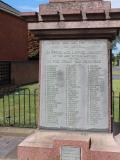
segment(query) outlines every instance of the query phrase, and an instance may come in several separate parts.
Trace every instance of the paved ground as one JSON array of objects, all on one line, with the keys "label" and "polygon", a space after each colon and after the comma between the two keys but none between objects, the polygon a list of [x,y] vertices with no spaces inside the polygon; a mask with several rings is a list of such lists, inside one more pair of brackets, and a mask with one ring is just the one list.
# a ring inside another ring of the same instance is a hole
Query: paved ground
[{"label": "paved ground", "polygon": [[18,144],[22,142],[28,135],[30,135],[35,132],[35,129],[20,128],[6,127],[0,127],[0,160],[17,160],[17,148]]},{"label": "paved ground", "polygon": [[113,68],[112,66],[112,71],[120,71],[120,66],[114,66]]},{"label": "paved ground", "polygon": [[0,135],[0,160],[5,160],[3,159],[8,160],[16,160],[17,158],[17,148],[18,144],[22,142],[23,141],[25,137],[21,136],[12,136],[4,135]]},{"label": "paved ground", "polygon": [[120,75],[114,75],[113,74],[112,79],[120,80]]}]

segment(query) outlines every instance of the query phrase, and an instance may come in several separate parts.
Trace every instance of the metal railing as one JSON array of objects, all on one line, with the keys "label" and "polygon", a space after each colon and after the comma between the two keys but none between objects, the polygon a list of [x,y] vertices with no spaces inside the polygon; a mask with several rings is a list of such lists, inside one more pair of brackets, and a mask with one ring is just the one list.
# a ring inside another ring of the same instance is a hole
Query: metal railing
[{"label": "metal railing", "polygon": [[33,91],[32,91],[28,88],[19,89],[19,88],[12,91],[7,91],[6,93],[0,92],[0,126],[6,126],[21,127],[36,128],[37,124],[36,119],[37,102],[36,104],[38,94],[38,90],[36,89]]},{"label": "metal railing", "polygon": [[113,121],[116,122],[120,122],[120,93],[116,94],[114,93],[116,92],[112,91],[112,113]]}]

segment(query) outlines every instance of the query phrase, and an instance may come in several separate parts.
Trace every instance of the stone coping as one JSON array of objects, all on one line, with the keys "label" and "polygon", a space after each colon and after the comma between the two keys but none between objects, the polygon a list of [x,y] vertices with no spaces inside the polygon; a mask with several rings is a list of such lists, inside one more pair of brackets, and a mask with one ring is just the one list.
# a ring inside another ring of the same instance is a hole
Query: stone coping
[{"label": "stone coping", "polygon": [[12,135],[19,136],[27,136],[33,134],[36,130],[37,129],[24,128],[10,127],[0,127],[0,135],[10,135],[14,136]]},{"label": "stone coping", "polygon": [[91,146],[90,150],[93,151],[98,151],[113,152],[120,152],[120,145],[117,143],[116,143],[115,139],[114,139],[112,134],[107,134],[101,135],[100,134],[93,136],[91,139]]},{"label": "stone coping", "polygon": [[90,136],[85,133],[80,132],[64,131],[55,131],[45,130],[41,130],[39,131],[35,131],[37,132],[32,135],[26,138],[19,146],[20,147],[24,146],[27,147],[36,147],[49,148],[53,148],[53,145],[54,141],[58,140],[61,141],[59,140],[66,141],[71,141],[71,140],[79,142],[77,141],[83,141],[89,143],[90,139]]}]

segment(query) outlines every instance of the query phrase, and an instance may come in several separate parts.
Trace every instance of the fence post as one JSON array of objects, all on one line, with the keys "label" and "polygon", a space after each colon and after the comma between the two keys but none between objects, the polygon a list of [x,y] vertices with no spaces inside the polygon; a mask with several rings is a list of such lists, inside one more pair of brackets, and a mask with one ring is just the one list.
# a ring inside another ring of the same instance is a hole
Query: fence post
[{"label": "fence post", "polygon": [[35,126],[37,126],[36,121],[37,121],[36,116],[36,112],[37,114],[36,110],[37,106],[36,107],[37,103],[37,89],[35,89],[34,92],[34,108],[35,106],[34,114]]},{"label": "fence post", "polygon": [[114,97],[115,99],[114,95],[114,91],[112,91],[112,96],[113,94],[112,99],[112,105],[113,103],[112,108],[112,118],[114,122]]},{"label": "fence post", "polygon": [[120,121],[120,92],[119,94],[119,123]]},{"label": "fence post", "polygon": [[15,113],[15,94],[13,92],[12,96],[13,94],[13,104],[14,116],[14,126],[15,124],[16,119],[15,116],[16,116]]},{"label": "fence post", "polygon": [[26,123],[25,121],[26,117],[25,109],[26,105],[25,101],[26,103],[25,96],[25,88],[24,91],[24,96],[23,94],[24,98],[24,127]]},{"label": "fence post", "polygon": [[40,95],[39,91],[40,85],[37,90],[38,90],[38,92],[36,100],[36,125],[39,130],[40,124]]},{"label": "fence post", "polygon": [[5,106],[4,95],[3,98],[3,113],[4,125],[6,125],[5,114]]}]

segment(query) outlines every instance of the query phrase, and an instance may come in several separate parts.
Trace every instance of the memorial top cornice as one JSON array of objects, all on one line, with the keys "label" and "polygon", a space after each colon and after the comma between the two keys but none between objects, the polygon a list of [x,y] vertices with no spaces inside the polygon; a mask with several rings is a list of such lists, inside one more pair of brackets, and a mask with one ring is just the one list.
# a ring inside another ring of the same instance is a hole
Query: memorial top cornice
[{"label": "memorial top cornice", "polygon": [[[59,18],[60,16],[60,20],[61,20],[65,19],[65,15],[69,15],[82,14],[82,19],[85,20],[87,19],[86,14],[87,13],[89,12],[94,13],[98,13],[105,12],[107,19],[109,18],[109,12],[111,8],[111,3],[110,1],[96,0],[50,0],[48,4],[44,4],[40,5],[39,11],[39,15],[40,19],[39,20],[43,19],[43,21],[46,20],[44,21],[50,20],[57,21]],[[56,15],[59,15],[58,19],[57,17],[55,18]],[[70,16],[68,19],[65,20],[70,20]],[[48,17],[45,17],[46,16]],[[71,18],[72,20],[72,17]]]},{"label": "memorial top cornice", "polygon": [[[116,20],[120,20],[120,8],[116,9],[111,8],[111,3],[110,1],[96,0],[48,0],[50,1],[48,4],[44,4],[40,5],[40,11],[37,13],[32,14],[25,12],[26,13],[21,13],[21,16],[25,18],[27,22],[50,22],[71,21],[95,21]],[[64,2],[59,2],[62,1]]]},{"label": "memorial top cornice", "polygon": [[102,0],[49,0],[49,3],[57,3],[64,2],[62,3],[67,2],[86,2],[99,1],[104,1]]},{"label": "memorial top cornice", "polygon": [[[36,36],[40,39],[56,39],[63,38],[61,39],[68,38],[101,38],[114,39],[117,34],[118,34],[118,30],[120,27],[120,9],[112,9],[111,6],[111,1],[95,0],[58,0],[50,0],[48,4],[44,4],[40,5],[40,9],[38,15],[38,19],[36,22],[36,15],[30,17],[27,15],[22,15],[29,21],[28,25],[28,29],[34,32]],[[31,18],[27,19],[27,17]],[[31,20],[31,24],[30,22],[29,20]]]},{"label": "memorial top cornice", "polygon": [[58,0],[60,1],[56,0],[51,0],[48,4],[44,4],[40,5],[40,14],[44,14],[46,12],[49,14],[50,11],[61,11],[67,9],[65,10],[69,9],[73,10],[77,9],[82,10],[87,10],[85,11],[92,9],[96,9],[94,10],[101,9],[110,9],[111,7],[111,3],[110,1],[94,0]]},{"label": "memorial top cornice", "polygon": [[69,2],[67,1],[74,1],[72,2],[78,1],[82,2],[91,1],[104,1],[102,0],[49,0],[49,2],[67,2],[65,1]]}]

